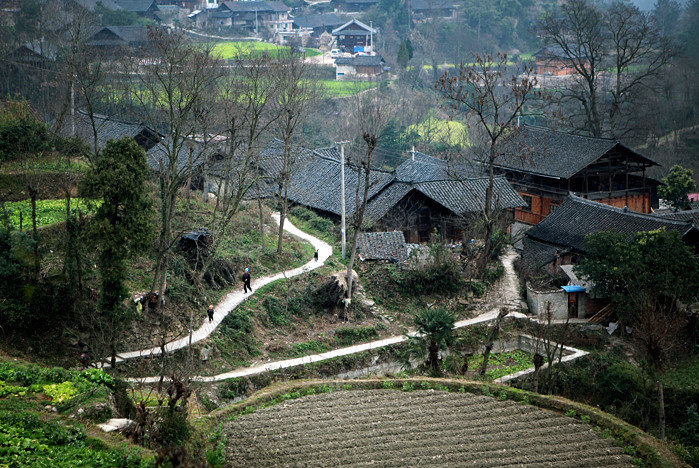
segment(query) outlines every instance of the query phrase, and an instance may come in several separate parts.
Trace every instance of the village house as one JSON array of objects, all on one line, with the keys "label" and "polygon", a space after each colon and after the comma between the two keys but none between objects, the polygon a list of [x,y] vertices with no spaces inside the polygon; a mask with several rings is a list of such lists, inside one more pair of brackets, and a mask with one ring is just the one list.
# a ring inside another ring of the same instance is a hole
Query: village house
[{"label": "village house", "polygon": [[616,140],[575,135],[538,126],[522,125],[503,145],[503,154],[496,161],[496,171],[507,178],[526,202],[526,206],[515,210],[515,221],[529,225],[535,225],[552,213],[571,192],[591,200],[617,207],[627,207],[634,212],[650,213],[653,206],[657,207],[657,181],[646,176],[646,169],[659,164],[632,150]]},{"label": "village house", "polygon": [[[109,140],[117,140],[124,137],[132,137],[146,152],[154,147],[160,140],[160,135],[149,126],[141,123],[128,122],[100,114],[94,114],[94,119],[97,136],[97,146],[99,150],[103,150]],[[78,109],[73,116],[67,116],[63,121],[59,130],[60,134],[65,137],[77,136],[87,144],[89,148],[94,149],[94,135],[92,122],[86,112]]]},{"label": "village house", "polygon": [[582,198],[571,194],[553,213],[526,233],[523,242],[522,262],[526,268],[543,271],[553,276],[567,278],[567,284],[560,287],[535,288],[528,284],[527,290],[528,301],[531,312],[537,314],[544,312],[546,307],[550,307],[556,318],[583,318],[593,316],[602,310],[609,303],[609,299],[595,297],[590,294],[590,286],[576,276],[574,266],[586,252],[585,238],[592,233],[610,231],[626,234],[630,237],[639,232],[664,229],[677,231],[685,243],[699,253],[699,230],[691,221],[671,219],[615,207]]},{"label": "village house", "polygon": [[369,232],[357,234],[357,252],[361,261],[386,261],[396,263],[405,262],[408,258],[408,248],[402,231],[393,231],[391,232]]},{"label": "village house", "polygon": [[[251,32],[258,32],[263,28],[267,29],[277,42],[283,42],[285,36],[292,33],[292,20],[290,16],[290,8],[281,2],[275,1],[225,1],[216,8],[206,10],[203,26],[216,26],[235,27],[247,30]],[[197,16],[196,20],[199,25],[202,21]]]},{"label": "village house", "polygon": [[433,18],[450,19],[456,19],[456,9],[453,1],[445,0],[411,0],[409,4],[412,12],[414,21],[418,22]]},{"label": "village house", "polygon": [[336,80],[342,80],[375,79],[384,73],[384,69],[385,61],[380,55],[359,55],[354,57],[338,57],[335,61]]},{"label": "village house", "polygon": [[331,31],[332,35],[335,39],[338,48],[350,53],[363,52],[373,52],[373,36],[378,32],[374,28],[355,19],[353,19]]},{"label": "village house", "polygon": [[368,10],[379,3],[379,0],[334,0],[333,3],[335,6],[337,11],[341,12],[350,13],[356,13],[363,12]]},{"label": "village house", "polygon": [[568,57],[560,46],[547,46],[534,53],[535,63],[535,75],[567,76],[574,75],[576,71],[572,62]]},{"label": "village house", "polygon": [[148,43],[148,27],[141,25],[136,26],[110,26],[102,27],[86,41],[86,46],[94,50],[94,53],[103,56],[117,56],[125,54],[132,54],[146,47]]},{"label": "village house", "polygon": [[292,28],[295,34],[301,36],[306,35],[318,38],[324,33],[332,33],[332,30],[346,23],[346,20],[334,13],[323,13],[321,14],[315,14],[299,16],[293,18]]},{"label": "village house", "polygon": [[155,0],[113,0],[115,4],[119,6],[121,10],[131,12],[146,18],[155,19],[155,15],[159,10],[158,6]]},{"label": "village house", "polygon": [[[412,157],[391,172],[372,170],[364,226],[366,231],[401,231],[408,243],[428,242],[435,232],[441,240],[462,241],[464,236],[473,226],[473,221],[482,213],[488,181],[485,177],[466,174],[455,178],[445,161],[415,152]],[[310,150],[296,147],[297,155],[295,164],[292,169],[289,190],[289,201],[312,209],[320,214],[337,220],[341,214],[340,185],[340,159],[336,148]],[[281,142],[274,141],[261,153],[260,166],[263,175],[268,181],[267,196],[273,196],[281,164]],[[513,209],[523,205],[523,201],[504,177],[496,177],[494,188],[494,203],[497,208],[508,214],[511,221]],[[358,182],[357,166],[346,164],[345,173],[345,194],[346,216],[351,216],[356,210],[356,192],[359,184],[359,194],[363,193],[363,178]]]}]

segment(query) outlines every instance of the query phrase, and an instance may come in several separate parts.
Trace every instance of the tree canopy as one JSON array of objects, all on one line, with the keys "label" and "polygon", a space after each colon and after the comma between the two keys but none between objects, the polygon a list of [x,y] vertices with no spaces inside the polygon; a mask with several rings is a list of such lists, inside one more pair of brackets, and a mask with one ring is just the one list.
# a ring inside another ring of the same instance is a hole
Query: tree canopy
[{"label": "tree canopy", "polygon": [[592,292],[601,297],[610,297],[615,311],[620,318],[631,322],[637,318],[640,312],[647,310],[657,310],[675,299],[686,302],[696,299],[699,294],[699,262],[689,247],[685,245],[677,232],[662,229],[654,231],[637,233],[630,240],[627,235],[615,232],[600,232],[592,234],[586,239],[586,254],[576,268],[576,272],[593,283]]},{"label": "tree canopy", "polygon": [[658,186],[658,193],[660,197],[668,201],[675,210],[690,209],[690,204],[688,194],[697,188],[693,178],[693,171],[690,169],[686,169],[679,165],[674,165],[670,170],[668,174],[662,181],[664,185]]}]

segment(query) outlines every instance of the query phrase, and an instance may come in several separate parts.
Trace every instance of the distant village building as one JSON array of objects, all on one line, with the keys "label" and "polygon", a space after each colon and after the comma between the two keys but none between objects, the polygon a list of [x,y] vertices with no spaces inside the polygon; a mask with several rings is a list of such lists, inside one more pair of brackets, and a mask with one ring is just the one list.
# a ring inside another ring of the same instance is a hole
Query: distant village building
[{"label": "distant village building", "polygon": [[379,3],[379,0],[336,0],[333,2],[336,7],[337,11],[351,13],[363,12],[368,10]]},{"label": "distant village building", "polygon": [[411,0],[409,4],[413,14],[413,19],[416,21],[420,21],[433,18],[452,19],[456,19],[456,9],[453,1],[445,0]]},{"label": "distant village building", "polygon": [[384,71],[385,60],[379,55],[359,55],[354,57],[338,57],[335,61],[336,80],[374,79],[380,76]]},{"label": "distant village building", "polygon": [[540,75],[565,76],[574,75],[576,71],[573,63],[560,46],[547,46],[534,53],[535,63],[535,74]]},{"label": "distant village building", "polygon": [[158,6],[155,0],[113,0],[115,4],[119,6],[121,10],[131,12],[143,17],[155,19],[155,15],[159,10]]},{"label": "distant village building", "polygon": [[346,23],[346,20],[334,13],[325,13],[321,14],[316,14],[299,16],[293,17],[292,30],[298,35],[307,35],[319,38],[324,32],[331,33],[336,28]]},{"label": "distant village building", "polygon": [[350,53],[363,52],[371,52],[373,48],[373,37],[377,32],[377,30],[355,19],[353,19],[332,31],[332,35],[335,37],[338,48]]},{"label": "distant village building", "polygon": [[[160,140],[160,135],[149,126],[141,123],[128,122],[100,114],[94,114],[94,119],[97,136],[97,145],[99,150],[103,150],[109,140],[117,140],[124,137],[132,137],[146,152],[154,147]],[[78,110],[73,117],[69,115],[63,121],[59,133],[65,137],[77,136],[87,144],[89,148],[94,149],[94,139],[93,124],[86,112]]]},{"label": "distant village building", "polygon": [[141,25],[136,26],[107,26],[100,29],[86,41],[86,45],[102,56],[115,56],[133,53],[147,46],[148,42],[148,27]]},{"label": "distant village building", "polygon": [[206,10],[201,20],[198,13],[195,19],[199,25],[204,22],[203,26],[218,26],[237,27],[253,32],[266,28],[278,42],[282,42],[285,36],[292,32],[292,20],[290,16],[290,8],[281,2],[275,1],[225,1],[216,8]]},{"label": "distant village building", "polygon": [[555,211],[571,192],[598,202],[618,207],[627,207],[631,210],[643,213],[650,213],[653,206],[657,206],[657,190],[658,182],[645,176],[648,167],[659,166],[656,162],[632,150],[616,140],[575,135],[538,126],[522,125],[503,145],[503,154],[496,162],[497,172],[505,176],[526,202],[526,206],[515,210],[515,220],[533,226]]}]

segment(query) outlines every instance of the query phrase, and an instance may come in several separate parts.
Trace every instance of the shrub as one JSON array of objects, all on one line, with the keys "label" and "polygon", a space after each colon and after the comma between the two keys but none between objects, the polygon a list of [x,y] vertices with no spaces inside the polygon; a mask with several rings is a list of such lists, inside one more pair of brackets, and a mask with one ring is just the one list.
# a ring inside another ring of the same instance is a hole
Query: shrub
[{"label": "shrub", "polygon": [[403,276],[401,285],[404,292],[411,295],[416,296],[436,294],[447,295],[457,293],[462,287],[464,283],[458,264],[455,262],[448,261],[441,264],[425,266],[407,270]]},{"label": "shrub", "polygon": [[369,326],[365,327],[358,327],[354,328],[350,327],[341,327],[336,330],[335,335],[338,342],[342,345],[351,345],[359,341],[364,341],[373,338],[378,337],[379,333],[376,327]]},{"label": "shrub", "polygon": [[237,398],[246,394],[250,386],[250,381],[245,378],[236,378],[223,382],[219,387],[219,394],[221,398],[228,399],[233,399]]},{"label": "shrub", "polygon": [[290,210],[290,215],[291,215],[307,223],[309,227],[317,231],[326,233],[331,232],[334,227],[333,222],[329,219],[319,216],[314,212],[302,206],[296,206]]},{"label": "shrub", "polygon": [[484,295],[486,291],[486,286],[483,282],[477,281],[470,281],[469,286],[471,291],[476,297],[480,297]]},{"label": "shrub", "polygon": [[188,439],[190,435],[190,428],[187,419],[186,413],[181,411],[172,411],[165,415],[165,417],[160,422],[157,433],[157,439],[160,444],[166,447],[180,445]]},{"label": "shrub", "polygon": [[502,264],[498,265],[498,266],[486,269],[484,276],[484,282],[489,285],[491,285],[501,278],[504,274],[504,268]]},{"label": "shrub", "polygon": [[272,296],[266,296],[263,301],[263,305],[267,313],[267,319],[272,325],[279,326],[289,325],[290,321],[287,309],[280,298]]}]

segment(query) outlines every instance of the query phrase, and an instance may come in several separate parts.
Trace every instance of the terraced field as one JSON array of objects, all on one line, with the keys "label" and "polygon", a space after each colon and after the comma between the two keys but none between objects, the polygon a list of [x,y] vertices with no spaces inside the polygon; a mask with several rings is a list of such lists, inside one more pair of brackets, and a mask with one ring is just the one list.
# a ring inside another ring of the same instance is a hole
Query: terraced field
[{"label": "terraced field", "polygon": [[238,418],[225,426],[228,443],[226,454],[226,466],[473,466],[484,467],[488,466],[625,467],[633,466],[632,461],[612,440],[603,438],[589,426],[557,413],[514,402],[466,393],[452,393],[436,391],[356,390],[319,394],[281,403]]}]

